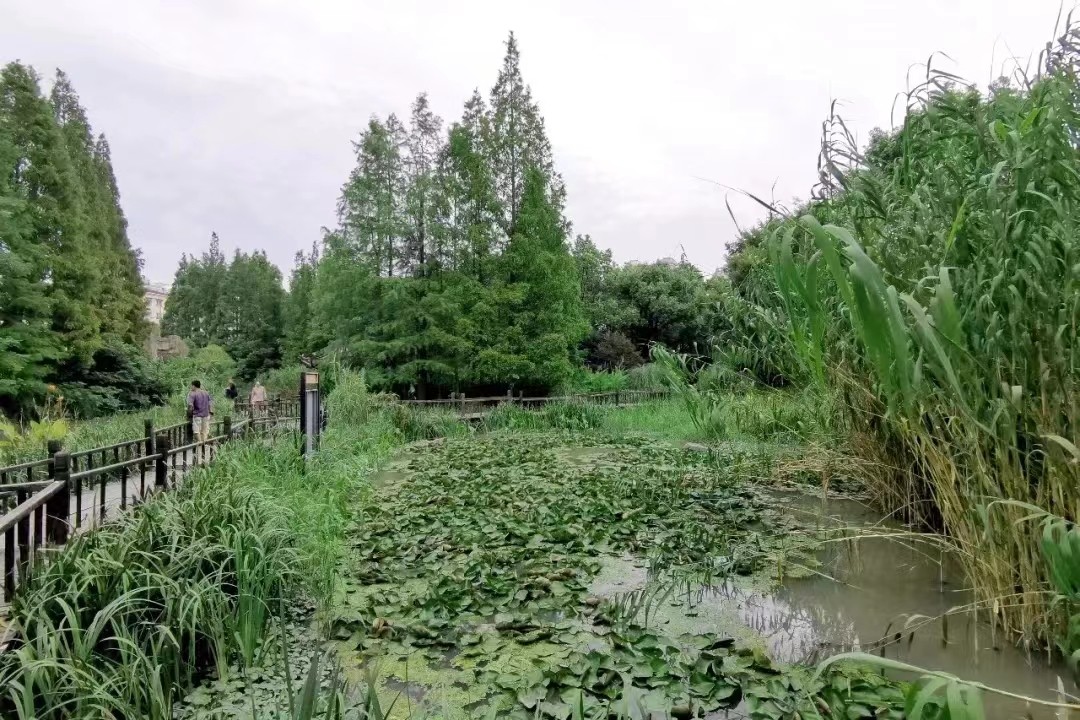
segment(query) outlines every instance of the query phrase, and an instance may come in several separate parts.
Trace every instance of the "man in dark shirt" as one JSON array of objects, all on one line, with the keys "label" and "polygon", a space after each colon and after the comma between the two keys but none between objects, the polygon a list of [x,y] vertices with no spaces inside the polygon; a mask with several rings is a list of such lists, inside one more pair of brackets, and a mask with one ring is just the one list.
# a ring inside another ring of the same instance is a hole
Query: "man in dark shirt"
[{"label": "man in dark shirt", "polygon": [[201,388],[200,380],[193,380],[187,400],[188,410],[191,416],[193,433],[197,442],[204,442],[209,438],[211,409],[212,402],[211,395]]},{"label": "man in dark shirt", "polygon": [[235,410],[235,404],[239,394],[233,379],[230,377],[225,393],[226,398],[233,404]]}]

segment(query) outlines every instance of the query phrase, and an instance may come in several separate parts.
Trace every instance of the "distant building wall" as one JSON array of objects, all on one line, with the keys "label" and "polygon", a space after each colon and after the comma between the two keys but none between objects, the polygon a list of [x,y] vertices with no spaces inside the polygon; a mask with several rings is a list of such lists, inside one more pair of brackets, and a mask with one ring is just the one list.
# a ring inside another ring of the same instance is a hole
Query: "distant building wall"
[{"label": "distant building wall", "polygon": [[145,283],[144,299],[146,306],[146,317],[147,321],[156,325],[160,326],[165,310],[165,306],[170,290],[169,286],[161,283]]}]

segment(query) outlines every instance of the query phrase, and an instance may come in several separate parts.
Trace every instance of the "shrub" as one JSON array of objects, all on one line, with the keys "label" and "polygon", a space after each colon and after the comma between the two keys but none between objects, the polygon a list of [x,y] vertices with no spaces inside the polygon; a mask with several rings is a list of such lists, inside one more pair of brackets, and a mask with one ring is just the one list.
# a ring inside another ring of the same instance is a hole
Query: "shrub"
[{"label": "shrub", "polygon": [[623,333],[605,330],[600,332],[596,338],[595,345],[590,355],[590,361],[605,368],[622,370],[635,368],[644,364],[644,360],[632,340]]},{"label": "shrub", "polygon": [[655,363],[649,363],[630,370],[627,374],[627,382],[629,389],[638,390],[658,390],[666,387],[666,379],[668,372],[665,368]]},{"label": "shrub", "polygon": [[20,646],[0,657],[0,687],[21,689],[0,697],[0,716],[25,718],[124,717],[169,718],[175,695],[212,669],[225,680],[231,663],[238,661],[250,667],[257,659],[267,622],[297,570],[285,515],[271,499],[237,481],[229,455],[245,454],[244,462],[260,465],[262,475],[275,460],[272,448],[239,446],[222,450],[223,461],[192,475],[179,490],[158,497],[93,532],[77,536],[45,564],[39,564],[12,603],[10,619],[20,630]]}]

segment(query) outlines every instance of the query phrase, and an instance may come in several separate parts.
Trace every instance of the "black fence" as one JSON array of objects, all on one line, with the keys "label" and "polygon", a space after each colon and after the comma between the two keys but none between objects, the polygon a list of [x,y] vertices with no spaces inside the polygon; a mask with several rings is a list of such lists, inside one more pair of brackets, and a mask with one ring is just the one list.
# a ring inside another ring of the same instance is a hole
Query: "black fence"
[{"label": "black fence", "polygon": [[[0,468],[0,541],[3,557],[3,605],[8,604],[20,585],[27,579],[42,552],[67,542],[72,534],[100,525],[113,515],[157,493],[179,485],[190,470],[213,461],[223,444],[239,437],[269,437],[281,432],[299,431],[299,404],[284,402],[260,409],[260,415],[233,422],[230,416],[212,421],[208,439],[197,441],[190,421],[156,430],[148,420],[145,426],[147,436],[100,448],[70,453],[62,451],[58,443],[50,442],[46,459]],[[277,414],[292,409],[293,415]]]}]

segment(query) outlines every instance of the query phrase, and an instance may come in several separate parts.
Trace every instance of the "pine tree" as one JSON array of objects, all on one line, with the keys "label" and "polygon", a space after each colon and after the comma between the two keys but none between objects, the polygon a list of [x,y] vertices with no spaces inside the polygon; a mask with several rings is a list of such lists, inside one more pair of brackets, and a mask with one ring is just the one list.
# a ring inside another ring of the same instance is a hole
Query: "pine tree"
[{"label": "pine tree", "polygon": [[268,259],[263,250],[248,254],[237,251],[228,269],[219,302],[223,320],[220,343],[237,363],[237,374],[243,379],[252,379],[269,369],[281,366],[281,344],[285,293],[280,272]]},{"label": "pine tree", "polygon": [[18,63],[10,63],[0,75],[0,120],[9,127],[18,158],[13,177],[14,186],[27,200],[31,209],[32,226],[26,229],[30,241],[39,246],[46,263],[46,275],[49,279],[48,289],[52,310],[52,327],[70,356],[88,362],[100,344],[100,316],[93,306],[96,287],[91,269],[93,265],[79,234],[81,213],[78,178],[71,165],[64,140],[48,102],[41,94],[37,77],[33,70]]},{"label": "pine tree", "polygon": [[490,266],[496,243],[497,221],[500,211],[489,166],[479,148],[479,139],[468,124],[456,124],[451,130],[440,164],[441,198],[444,204],[447,230],[447,242],[454,267],[482,283],[491,281]]},{"label": "pine tree", "polygon": [[221,250],[218,236],[215,231],[211,236],[210,248],[199,258],[183,256],[174,278],[173,284],[162,321],[162,333],[179,335],[194,348],[200,348],[210,344],[223,344],[227,335],[227,325],[233,310],[229,309],[223,299],[226,295],[229,282],[227,264]]},{"label": "pine tree", "polygon": [[547,138],[543,119],[529,87],[524,81],[520,69],[520,56],[516,39],[511,31],[506,44],[506,52],[498,78],[491,92],[490,133],[486,143],[494,177],[497,195],[502,206],[502,230],[508,238],[515,236],[525,188],[526,176],[532,168],[539,172],[544,181],[546,191],[560,214],[563,194],[561,179],[555,174],[550,142]]},{"label": "pine tree", "polygon": [[438,213],[440,202],[437,193],[440,187],[435,174],[442,147],[441,130],[443,121],[431,111],[426,93],[421,93],[414,102],[411,112],[411,121],[408,139],[408,150],[405,206],[408,223],[406,255],[420,274],[427,274],[429,263],[436,268],[445,260],[442,245],[446,235]]},{"label": "pine tree", "polygon": [[113,313],[118,333],[124,342],[141,345],[150,330],[145,318],[144,289],[142,277],[143,262],[140,250],[133,248],[127,233],[128,223],[121,206],[118,186],[112,165],[110,147],[104,134],[99,134],[94,149],[94,161],[99,183],[103,190],[103,216],[105,231],[110,240],[114,259],[112,276],[121,289]]},{"label": "pine tree", "polygon": [[355,145],[357,163],[343,189],[339,205],[342,239],[372,261],[380,274],[391,278],[407,269],[402,240],[406,227],[403,213],[406,184],[401,150],[405,142],[405,130],[394,114],[384,123],[373,117]]},{"label": "pine tree", "polygon": [[282,343],[284,361],[288,364],[295,362],[303,355],[315,352],[317,349],[314,293],[316,289],[316,271],[319,261],[318,247],[313,245],[310,255],[306,256],[303,252],[297,252],[295,265],[291,275],[288,294],[285,300],[283,312],[284,328]]},{"label": "pine tree", "polygon": [[27,407],[44,392],[46,379],[54,362],[61,356],[58,339],[51,331],[51,308],[44,281],[47,273],[49,248],[35,240],[35,210],[24,187],[18,181],[23,154],[14,140],[7,102],[10,98],[6,93],[0,96],[0,226],[0,411],[13,415]]},{"label": "pine tree", "polygon": [[576,348],[588,330],[582,311],[580,282],[574,262],[567,247],[563,222],[558,210],[548,197],[547,178],[538,168],[531,168],[525,175],[517,232],[512,239],[502,260],[508,298],[514,307],[509,328],[503,334],[503,353],[522,356],[530,380],[549,389],[568,378],[574,365]]}]

